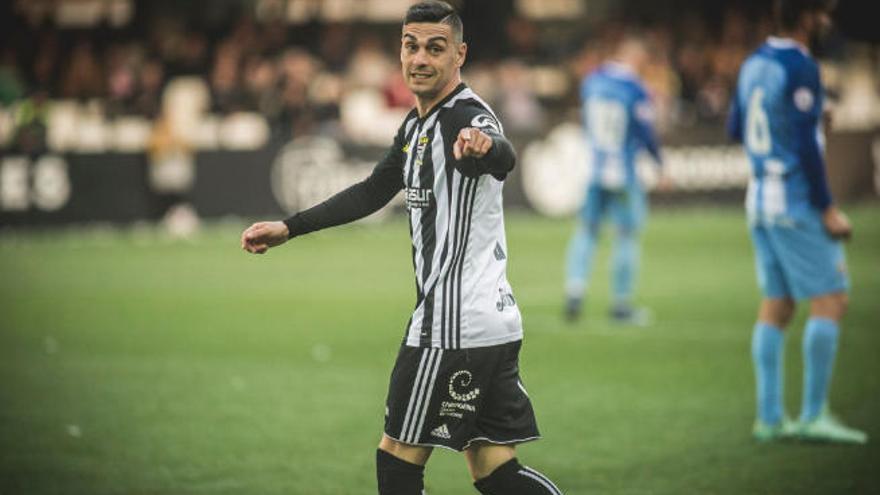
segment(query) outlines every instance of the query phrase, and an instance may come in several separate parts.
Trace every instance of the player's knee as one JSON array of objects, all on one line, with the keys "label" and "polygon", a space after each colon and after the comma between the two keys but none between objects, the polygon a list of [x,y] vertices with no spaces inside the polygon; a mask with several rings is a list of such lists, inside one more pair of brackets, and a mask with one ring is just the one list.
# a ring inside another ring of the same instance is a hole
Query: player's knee
[{"label": "player's knee", "polygon": [[508,445],[500,445],[477,441],[473,443],[464,453],[471,476],[474,481],[487,477],[499,467],[508,462],[515,457],[515,447]]},{"label": "player's knee", "polygon": [[810,312],[813,317],[827,318],[837,321],[841,319],[845,314],[849,305],[849,298],[847,293],[841,292],[822,296],[812,299],[810,305]]},{"label": "player's knee", "polygon": [[779,309],[778,319],[780,327],[781,328],[787,327],[791,321],[794,315],[795,309],[795,305],[793,301],[787,300]]},{"label": "player's knee", "polygon": [[383,434],[378,447],[379,450],[410,463],[423,466],[427,461],[431,453],[431,448],[408,445],[397,441]]},{"label": "player's knee", "polygon": [[561,495],[562,493],[551,480],[541,473],[529,467],[521,465],[515,457],[496,469],[488,476],[478,480],[473,485],[484,495]]},{"label": "player's knee", "polygon": [[795,309],[795,304],[792,299],[787,298],[783,299],[765,299],[762,303],[759,312],[759,320],[768,323],[781,330],[787,327],[793,317]]},{"label": "player's knee", "polygon": [[839,314],[839,318],[843,316],[847,312],[849,305],[849,297],[847,293],[842,293],[837,295],[836,300],[836,308]]}]

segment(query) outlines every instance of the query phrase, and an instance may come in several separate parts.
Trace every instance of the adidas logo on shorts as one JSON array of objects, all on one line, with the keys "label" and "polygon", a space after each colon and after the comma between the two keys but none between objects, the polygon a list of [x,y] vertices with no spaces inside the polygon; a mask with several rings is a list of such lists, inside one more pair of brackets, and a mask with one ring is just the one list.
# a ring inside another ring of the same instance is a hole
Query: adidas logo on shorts
[{"label": "adidas logo on shorts", "polygon": [[433,436],[444,439],[450,439],[451,437],[448,428],[446,424],[442,424],[442,425],[436,428],[429,433]]}]

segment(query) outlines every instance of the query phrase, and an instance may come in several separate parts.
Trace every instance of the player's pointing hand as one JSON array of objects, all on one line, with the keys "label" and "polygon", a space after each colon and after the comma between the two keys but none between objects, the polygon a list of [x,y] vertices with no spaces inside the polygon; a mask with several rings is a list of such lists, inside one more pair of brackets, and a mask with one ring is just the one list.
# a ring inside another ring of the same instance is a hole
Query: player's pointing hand
[{"label": "player's pointing hand", "polygon": [[475,128],[462,128],[453,146],[453,154],[456,160],[460,160],[464,157],[481,158],[486,155],[493,145],[492,138]]},{"label": "player's pointing hand", "polygon": [[277,246],[287,241],[288,237],[288,228],[283,222],[277,221],[272,222],[261,222],[255,223],[243,231],[241,238],[241,245],[242,249],[254,254],[264,254],[269,248]]}]

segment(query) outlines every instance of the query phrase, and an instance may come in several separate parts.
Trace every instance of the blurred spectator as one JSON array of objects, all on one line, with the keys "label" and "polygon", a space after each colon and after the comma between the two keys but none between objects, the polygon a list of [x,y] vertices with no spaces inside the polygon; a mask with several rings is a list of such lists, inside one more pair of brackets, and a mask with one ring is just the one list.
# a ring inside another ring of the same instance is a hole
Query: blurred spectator
[{"label": "blurred spectator", "polygon": [[199,228],[199,220],[195,211],[189,204],[188,197],[195,180],[195,166],[193,153],[186,140],[177,135],[170,119],[160,116],[156,122],[149,143],[149,184],[159,194],[163,213],[163,223],[171,235],[179,237],[189,237]]},{"label": "blurred spectator", "polygon": [[21,101],[15,114],[12,146],[15,151],[31,155],[46,152],[46,139],[49,105],[48,94],[44,91],[37,91]]},{"label": "blurred spectator", "polygon": [[[47,98],[97,99],[109,118],[131,115],[157,119],[165,87],[180,76],[196,76],[210,88],[210,111],[223,116],[238,112],[257,112],[265,116],[276,138],[287,139],[313,131],[340,137],[358,139],[341,131],[341,102],[351,102],[376,123],[413,105],[413,99],[402,79],[398,60],[399,27],[375,23],[363,31],[358,23],[314,21],[293,26],[286,25],[282,15],[251,17],[246,6],[232,2],[210,2],[210,10],[191,17],[196,7],[182,5],[169,10],[145,8],[128,28],[69,30],[52,27],[51,16],[38,23],[12,21],[20,31],[5,39],[33,40],[33,46],[12,43],[0,49],[0,105],[28,105],[27,115],[41,115]],[[498,38],[484,56],[472,51],[465,69],[465,80],[500,109],[511,132],[532,133],[555,121],[572,119],[578,81],[594,69],[626,31],[637,31],[651,41],[652,57],[644,79],[657,105],[660,132],[679,129],[716,128],[726,112],[739,64],[770,32],[768,15],[747,15],[735,8],[723,12],[715,20],[692,9],[681,15],[672,14],[651,27],[619,19],[538,21],[518,15],[515,9],[495,20],[492,27],[469,23],[478,35]],[[877,93],[877,54],[861,54],[870,81],[849,94]],[[876,112],[846,111],[864,125],[869,125]],[[34,142],[40,126],[36,124],[21,136],[23,142]],[[832,54],[839,57],[847,52],[837,48]],[[868,101],[864,95],[846,101]],[[859,107],[847,102],[847,109]]]},{"label": "blurred spectator", "polygon": [[107,49],[106,64],[107,69],[106,94],[106,105],[108,116],[113,117],[130,113],[131,108],[135,94],[138,89],[134,65],[135,61],[126,46],[117,45]]},{"label": "blurred spectator", "polygon": [[56,33],[50,31],[45,31],[40,35],[39,47],[34,58],[30,75],[30,84],[33,89],[45,91],[56,97],[57,84],[58,76],[60,72],[59,53],[59,44]]},{"label": "blurred spectator", "polygon": [[222,43],[217,50],[210,79],[210,86],[213,104],[213,112],[226,113],[243,110],[244,105],[244,96],[239,79],[239,70],[241,53],[239,47],[230,40]]},{"label": "blurred spectator", "polygon": [[97,98],[104,95],[104,89],[101,66],[95,56],[91,42],[83,40],[77,43],[71,55],[64,74],[62,78],[61,95],[68,98],[83,99]]},{"label": "blurred spectator", "polygon": [[133,113],[149,118],[153,119],[158,116],[161,106],[161,94],[164,87],[164,69],[160,61],[153,59],[147,59],[140,68],[139,75],[139,83],[138,90],[132,102],[131,109]]},{"label": "blurred spectator", "polygon": [[0,55],[0,106],[6,106],[11,104],[24,96],[24,82],[19,71],[16,59],[16,54],[12,47],[6,47]]},{"label": "blurred spectator", "polygon": [[497,93],[499,113],[505,116],[504,122],[507,130],[513,133],[536,133],[544,129],[545,123],[544,109],[537,99],[531,88],[528,69],[522,62],[513,59],[503,62],[498,68],[498,79],[502,89]]}]

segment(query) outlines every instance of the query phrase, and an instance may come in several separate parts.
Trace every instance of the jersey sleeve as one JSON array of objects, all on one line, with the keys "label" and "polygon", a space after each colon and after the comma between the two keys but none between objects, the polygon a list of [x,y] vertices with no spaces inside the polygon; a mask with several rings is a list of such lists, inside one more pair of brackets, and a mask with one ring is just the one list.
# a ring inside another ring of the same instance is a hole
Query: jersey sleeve
[{"label": "jersey sleeve", "polygon": [[737,143],[742,143],[743,139],[742,120],[743,116],[738,94],[739,89],[737,85],[732,94],[731,102],[726,124],[726,128],[728,136]]},{"label": "jersey sleeve", "polygon": [[659,143],[655,132],[656,110],[654,105],[649,95],[641,90],[633,106],[633,119],[635,132],[639,140],[645,148],[651,155],[658,165],[662,163],[662,159],[659,149]]},{"label": "jersey sleeve", "polygon": [[811,61],[807,60],[794,69],[787,94],[791,102],[793,117],[793,128],[797,145],[799,162],[809,187],[810,203],[822,212],[832,203],[831,193],[828,185],[821,141],[821,122],[823,107],[823,96],[818,66]]},{"label": "jersey sleeve", "polygon": [[[492,113],[481,106],[474,104],[459,104],[450,110],[450,116],[441,128],[441,132],[446,148],[447,159],[452,163],[459,172],[468,177],[476,177],[489,173],[499,180],[504,180],[509,172],[513,170],[516,160],[516,154],[512,145],[503,134],[501,126]],[[493,145],[487,154],[480,159],[470,158],[455,159],[452,152],[453,146],[461,129],[468,127],[475,128],[488,135],[493,140]]]},{"label": "jersey sleeve", "polygon": [[352,222],[372,214],[387,204],[403,187],[402,169],[405,157],[403,150],[404,142],[403,127],[401,127],[391,146],[367,178],[338,193],[322,203],[297,213],[283,221],[288,228],[290,238],[327,228]]}]

